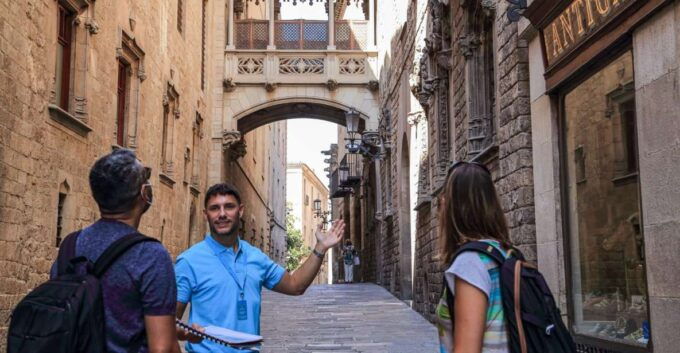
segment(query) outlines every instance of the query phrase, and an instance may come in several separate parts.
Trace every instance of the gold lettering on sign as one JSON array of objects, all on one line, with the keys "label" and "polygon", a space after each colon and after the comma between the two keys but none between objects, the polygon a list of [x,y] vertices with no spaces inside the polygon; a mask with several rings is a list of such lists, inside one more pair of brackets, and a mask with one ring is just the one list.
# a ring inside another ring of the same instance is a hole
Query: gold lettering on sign
[{"label": "gold lettering on sign", "polygon": [[569,45],[570,42],[566,39],[569,38],[572,44],[574,41],[574,36],[572,27],[572,23],[570,15],[570,10],[568,7],[565,12],[559,17],[562,26],[565,45]]},{"label": "gold lettering on sign", "polygon": [[[609,0],[595,0],[596,9],[600,15],[605,16],[609,13],[611,9]],[[602,5],[602,2],[604,2],[604,5]]]},{"label": "gold lettering on sign", "polygon": [[556,56],[562,52],[563,51],[563,47],[561,43],[557,28],[557,23],[553,23],[551,27],[552,27],[553,47],[553,55]]},{"label": "gold lettering on sign", "polygon": [[547,27],[543,28],[543,38],[548,64],[551,65],[557,59],[564,54],[568,52],[601,27],[608,19],[616,14],[621,13],[623,9],[637,0],[571,0],[570,4],[559,14],[553,20]]},{"label": "gold lettering on sign", "polygon": [[593,27],[595,25],[595,21],[593,15],[592,8],[591,6],[592,0],[586,0],[586,10],[588,21],[588,25],[589,27]]},{"label": "gold lettering on sign", "polygon": [[584,33],[583,18],[581,11],[583,4],[582,0],[575,0],[571,6],[572,12],[573,13],[575,13],[577,18],[576,20],[578,27],[578,35],[582,35]]}]

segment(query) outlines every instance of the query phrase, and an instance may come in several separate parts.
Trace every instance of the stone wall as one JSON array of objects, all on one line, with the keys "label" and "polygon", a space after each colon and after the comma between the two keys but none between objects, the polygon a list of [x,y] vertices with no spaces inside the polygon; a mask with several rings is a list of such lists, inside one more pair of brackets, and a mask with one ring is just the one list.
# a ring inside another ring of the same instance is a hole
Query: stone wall
[{"label": "stone wall", "polygon": [[[506,15],[507,4],[503,1],[474,3],[457,1],[444,5],[438,1],[411,1],[405,13],[404,22],[392,23],[392,38],[382,38],[390,44],[381,51],[381,97],[382,119],[390,118],[391,149],[380,162],[382,213],[381,231],[376,243],[382,260],[376,274],[378,281],[397,296],[404,297],[400,272],[404,264],[403,244],[399,239],[407,233],[400,228],[410,224],[402,218],[415,211],[415,249],[412,299],[414,308],[432,321],[441,292],[443,264],[438,261],[437,233],[439,205],[438,198],[450,160],[473,160],[487,164],[492,173],[509,223],[512,240],[532,259],[536,258],[533,195],[533,179],[527,43],[518,38],[517,24],[509,22]],[[417,190],[415,203],[404,205],[404,173],[410,173],[410,188]],[[479,126],[470,119],[486,119],[482,126],[485,135],[480,149]],[[404,169],[404,153],[419,161]],[[411,89],[406,96],[399,91],[403,86]],[[483,21],[476,18],[481,11],[487,16]],[[489,102],[482,101],[483,94],[490,94]],[[401,148],[406,143],[417,148]],[[412,101],[405,109],[405,101]]]},{"label": "stone wall", "polygon": [[[11,310],[25,294],[47,278],[48,271],[57,253],[56,239],[61,192],[61,237],[98,219],[98,211],[91,197],[87,178],[90,167],[98,157],[111,151],[116,142],[118,55],[124,55],[123,40],[141,60],[131,63],[128,107],[128,124],[123,145],[135,149],[143,164],[153,167],[154,205],[144,217],[140,229],[144,233],[161,239],[174,257],[198,239],[205,229],[200,211],[207,182],[207,153],[211,119],[210,80],[202,87],[202,70],[209,78],[213,68],[202,61],[202,33],[206,35],[204,44],[212,43],[212,12],[208,7],[205,24],[201,21],[203,10],[201,1],[184,2],[182,33],[177,29],[177,1],[75,1],[86,5],[76,14],[73,57],[73,76],[66,113],[55,108],[56,99],[57,1],[18,0],[0,3],[0,160],[0,351],[4,351],[6,328]],[[174,117],[173,143],[168,155],[174,166],[163,183],[159,177],[162,167],[161,154],[164,101],[170,84],[178,92],[179,113]],[[205,62],[210,63],[210,51],[205,50]]]},{"label": "stone wall", "polygon": [[680,217],[676,208],[680,201],[680,120],[677,115],[680,110],[680,92],[677,87],[680,80],[680,3],[676,1],[668,5],[635,32],[633,38],[635,70],[635,80],[640,181],[640,192],[643,220],[650,316],[655,352],[676,352],[680,339],[673,328],[680,314],[680,275],[676,269],[679,263],[675,249],[680,248]]}]

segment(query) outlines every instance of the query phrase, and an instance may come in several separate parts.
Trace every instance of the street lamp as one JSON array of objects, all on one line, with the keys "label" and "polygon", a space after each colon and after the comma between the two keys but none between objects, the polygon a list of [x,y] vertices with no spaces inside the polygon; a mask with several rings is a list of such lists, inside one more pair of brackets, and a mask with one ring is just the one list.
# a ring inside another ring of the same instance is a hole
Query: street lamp
[{"label": "street lamp", "polygon": [[346,112],[345,113],[345,117],[347,125],[346,127],[348,132],[348,133],[353,134],[357,132],[358,132],[360,115],[358,111],[353,108],[351,108]]},{"label": "street lamp", "polygon": [[328,211],[322,211],[321,208],[321,201],[320,199],[316,199],[313,203],[314,214],[314,218],[321,218],[322,220],[322,227],[325,231],[327,227],[327,218],[330,214],[330,212]]},{"label": "street lamp", "polygon": [[356,137],[354,136],[358,133],[359,127],[360,113],[353,108],[351,108],[345,112],[346,125],[348,137],[346,139],[347,142],[346,147],[349,153],[357,153],[360,149],[360,144],[356,142]]}]

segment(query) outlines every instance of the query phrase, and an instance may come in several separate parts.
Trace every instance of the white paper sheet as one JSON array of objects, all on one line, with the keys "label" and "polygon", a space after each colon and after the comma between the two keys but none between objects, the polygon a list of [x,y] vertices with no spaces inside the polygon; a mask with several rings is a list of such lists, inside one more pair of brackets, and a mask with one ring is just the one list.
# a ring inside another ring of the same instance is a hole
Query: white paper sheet
[{"label": "white paper sheet", "polygon": [[263,340],[263,336],[254,335],[232,330],[220,327],[214,326],[206,326],[205,329],[205,333],[233,344],[257,343]]}]

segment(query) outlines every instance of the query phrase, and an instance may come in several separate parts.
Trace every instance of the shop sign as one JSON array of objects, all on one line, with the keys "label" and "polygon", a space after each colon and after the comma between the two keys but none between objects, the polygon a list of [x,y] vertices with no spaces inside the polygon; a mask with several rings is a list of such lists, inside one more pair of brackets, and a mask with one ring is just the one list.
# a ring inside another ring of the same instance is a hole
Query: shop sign
[{"label": "shop sign", "polygon": [[557,61],[574,48],[580,44],[591,34],[599,29],[611,18],[617,15],[636,0],[572,0],[568,6],[546,27],[542,30],[545,47],[548,66],[552,66]]}]

